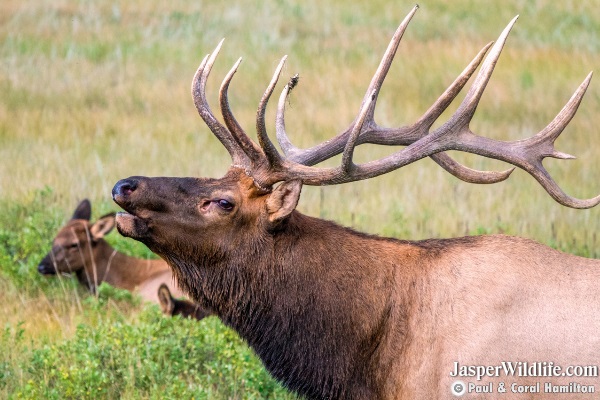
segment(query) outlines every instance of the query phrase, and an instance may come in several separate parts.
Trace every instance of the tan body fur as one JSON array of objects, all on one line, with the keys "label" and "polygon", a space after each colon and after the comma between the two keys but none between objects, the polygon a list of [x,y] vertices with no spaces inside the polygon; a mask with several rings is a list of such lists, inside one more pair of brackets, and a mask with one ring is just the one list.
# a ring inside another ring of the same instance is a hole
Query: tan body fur
[{"label": "tan body fur", "polygon": [[[551,362],[564,368],[571,365],[598,365],[600,361],[600,295],[597,284],[600,280],[600,262],[562,253],[529,240],[505,236],[481,236],[473,239],[471,244],[454,246],[433,257],[427,252],[409,247],[395,249],[387,264],[383,259],[392,249],[379,249],[380,262],[376,266],[390,265],[383,280],[389,282],[390,304],[382,304],[378,315],[383,315],[386,307],[399,311],[390,315],[390,331],[380,349],[381,357],[373,368],[381,371],[385,389],[381,399],[417,399],[450,398],[450,384],[457,380],[482,384],[488,382],[525,385],[548,382],[565,385],[573,381],[590,384],[597,383],[597,378],[496,377],[483,377],[479,383],[472,377],[450,377],[455,361],[462,365],[499,365],[504,361]],[[545,395],[517,394],[509,392],[510,398],[537,398]],[[579,396],[570,393],[568,398],[589,398],[589,394]],[[382,288],[373,288],[373,296],[377,292]],[[392,267],[397,262],[403,267]]]}]

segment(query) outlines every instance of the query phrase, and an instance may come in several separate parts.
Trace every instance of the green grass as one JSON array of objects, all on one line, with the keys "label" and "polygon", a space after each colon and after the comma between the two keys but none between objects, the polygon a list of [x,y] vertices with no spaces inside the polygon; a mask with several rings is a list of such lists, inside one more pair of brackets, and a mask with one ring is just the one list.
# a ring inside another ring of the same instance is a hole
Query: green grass
[{"label": "green grass", "polygon": [[[414,4],[391,1],[317,1],[147,2],[5,0],[0,3],[0,285],[0,319],[5,330],[0,343],[0,397],[110,397],[119,390],[125,398],[243,398],[282,397],[282,390],[273,383],[239,339],[213,319],[201,324],[160,318],[157,309],[118,299],[95,301],[71,279],[44,279],[34,270],[55,231],[84,196],[93,200],[95,217],[114,209],[109,192],[116,181],[129,175],[220,176],[231,163],[228,156],[197,115],[189,94],[190,81],[201,59],[225,36],[226,41],[209,83],[209,100],[216,110],[217,86],[238,56],[245,58],[229,91],[233,112],[253,136],[256,106],[282,55],[289,56],[283,79],[299,71],[301,80],[290,101],[286,121],[292,141],[303,148],[325,140],[346,127],[353,119],[369,81],[394,29]],[[457,0],[423,2],[406,34],[378,102],[376,119],[384,127],[414,122],[484,45],[495,38],[514,15],[520,15],[471,125],[475,132],[500,140],[517,140],[541,130],[558,112],[589,71],[600,67],[600,20],[596,2],[492,1]],[[575,254],[597,257],[598,210],[571,210],[556,204],[530,176],[519,170],[505,183],[486,186],[461,183],[427,159],[383,177],[336,187],[304,188],[299,210],[368,232],[413,239],[502,232],[528,237]],[[600,193],[600,161],[597,142],[600,102],[600,84],[594,79],[577,115],[557,143],[557,149],[579,156],[575,161],[549,160],[544,164],[567,193],[584,199]],[[473,168],[505,170],[505,164],[470,155],[452,155]],[[139,256],[151,256],[145,247],[112,234],[109,238],[118,248]],[[357,151],[359,160],[371,160],[391,151],[366,145]],[[274,105],[268,109],[269,133],[274,133]],[[142,349],[149,351],[149,364],[139,363]],[[186,363],[188,372],[172,364]]]}]

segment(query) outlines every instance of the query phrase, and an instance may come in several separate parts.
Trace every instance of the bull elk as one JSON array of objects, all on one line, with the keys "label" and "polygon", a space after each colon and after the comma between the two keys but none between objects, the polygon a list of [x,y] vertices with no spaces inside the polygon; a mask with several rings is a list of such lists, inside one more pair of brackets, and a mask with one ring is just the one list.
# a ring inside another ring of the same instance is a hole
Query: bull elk
[{"label": "bull elk", "polygon": [[[398,27],[369,86],[356,117],[347,130],[321,144],[302,150],[292,145],[285,130],[284,115],[285,102],[298,80],[294,76],[280,94],[276,116],[276,134],[282,153],[273,145],[266,132],[265,110],[286,59],[282,59],[259,104],[256,121],[258,144],[253,141],[236,121],[228,103],[228,87],[241,61],[237,61],[222,83],[219,100],[224,124],[213,114],[206,100],[205,86],[222,43],[202,61],[192,83],[192,97],[202,119],[230,154],[233,163],[222,178],[132,177],[118,181],[112,191],[114,201],[125,210],[116,216],[119,233],[142,242],[167,261],[185,292],[198,303],[209,308],[248,342],[273,376],[296,393],[313,399],[427,399],[451,397],[451,383],[458,379],[479,384],[469,373],[471,366],[498,366],[502,361],[527,362],[551,362],[562,367],[579,364],[595,366],[600,362],[600,261],[569,255],[526,239],[501,235],[410,241],[366,235],[328,221],[307,216],[295,210],[303,185],[332,185],[376,177],[428,156],[458,179],[473,183],[494,183],[506,179],[512,171],[488,172],[473,170],[454,161],[444,151],[457,150],[505,161],[530,173],[560,205],[577,208],[590,208],[600,203],[600,196],[586,200],[574,199],[563,192],[541,164],[544,157],[573,158],[554,149],[554,141],[573,117],[590,81],[590,74],[553,121],[533,137],[507,143],[474,134],[468,126],[516,18],[511,21],[495,43],[487,44],[459,76],[414,125],[398,128],[378,127],[373,118],[379,92],[406,27],[417,10],[416,6]],[[352,161],[355,147],[364,143],[407,146],[387,157],[357,165]],[[531,386],[542,379],[563,386],[573,380],[565,377],[492,376],[482,381],[494,385],[505,381],[510,392],[510,380]],[[432,131],[431,126],[483,63],[461,105],[445,124]],[[341,166],[319,167],[314,165],[341,153]],[[533,393],[513,393],[509,398],[537,396]]]},{"label": "bull elk", "polygon": [[109,245],[103,238],[115,227],[115,213],[104,215],[94,223],[90,222],[91,214],[91,203],[86,199],[78,204],[70,221],[60,229],[53,241],[52,249],[38,265],[38,271],[43,275],[68,274],[75,274],[81,284],[94,293],[99,283],[106,282],[115,287],[137,292],[147,301],[159,303],[166,315],[178,315],[200,319],[211,314],[208,310],[203,309],[187,300],[174,298],[170,291],[177,297],[183,296],[180,290],[175,286],[172,271],[163,260],[142,259],[129,256],[119,252]]}]

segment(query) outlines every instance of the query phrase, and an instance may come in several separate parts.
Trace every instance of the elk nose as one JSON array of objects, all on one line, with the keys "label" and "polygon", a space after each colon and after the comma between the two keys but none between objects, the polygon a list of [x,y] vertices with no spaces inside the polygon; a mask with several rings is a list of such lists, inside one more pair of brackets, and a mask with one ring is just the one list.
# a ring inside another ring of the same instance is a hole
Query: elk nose
[{"label": "elk nose", "polygon": [[44,264],[44,262],[43,262],[38,265],[38,271],[40,274],[47,275],[53,274],[55,273],[54,269]]},{"label": "elk nose", "polygon": [[120,198],[125,198],[135,191],[138,185],[138,180],[131,178],[126,178],[128,179],[123,179],[117,182],[113,188],[112,193],[113,200],[117,201],[119,197]]}]

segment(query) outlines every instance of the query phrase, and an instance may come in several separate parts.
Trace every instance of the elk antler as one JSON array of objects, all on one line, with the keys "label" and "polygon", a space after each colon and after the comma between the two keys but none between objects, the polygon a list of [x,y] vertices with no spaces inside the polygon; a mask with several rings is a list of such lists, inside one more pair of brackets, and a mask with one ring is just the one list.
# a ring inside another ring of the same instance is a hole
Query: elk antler
[{"label": "elk antler", "polygon": [[[269,187],[280,181],[298,179],[308,185],[330,185],[371,178],[391,171],[428,156],[432,157],[439,165],[460,179],[474,183],[493,183],[506,179],[515,168],[501,172],[476,171],[457,163],[442,152],[454,149],[508,162],[530,173],[558,203],[575,208],[590,208],[600,203],[600,196],[585,200],[576,199],[565,194],[541,164],[545,157],[567,159],[575,157],[554,150],[554,142],[573,117],[591,80],[591,72],[564,107],[549,125],[537,134],[527,139],[507,142],[493,140],[477,135],[470,130],[469,124],[492,73],[508,35],[517,18],[513,19],[503,31],[495,44],[487,44],[451,85],[419,120],[410,126],[393,129],[380,127],[374,122],[374,111],[379,92],[404,32],[410,20],[417,10],[417,5],[398,27],[368,88],[356,118],[347,130],[326,142],[305,150],[300,150],[291,144],[285,130],[284,113],[286,100],[297,81],[296,76],[286,85],[279,99],[276,120],[277,139],[286,157],[281,156],[267,135],[264,120],[266,106],[277,82],[286,58],[282,59],[260,103],[257,115],[257,129],[260,148],[247,136],[233,117],[227,102],[226,90],[239,61],[225,79],[221,88],[221,108],[229,131],[215,119],[206,103],[204,92],[207,78],[221,43],[207,61],[203,61],[194,79],[193,94],[198,111],[211,130],[229,151],[234,163],[248,170],[260,187]],[[364,143],[408,146],[384,158],[356,165],[353,161],[354,147]],[[431,126],[454,99],[477,68],[490,46],[492,47],[464,100],[448,121],[430,133]],[[333,168],[319,168],[312,166],[341,153],[342,157],[341,165]]]}]

